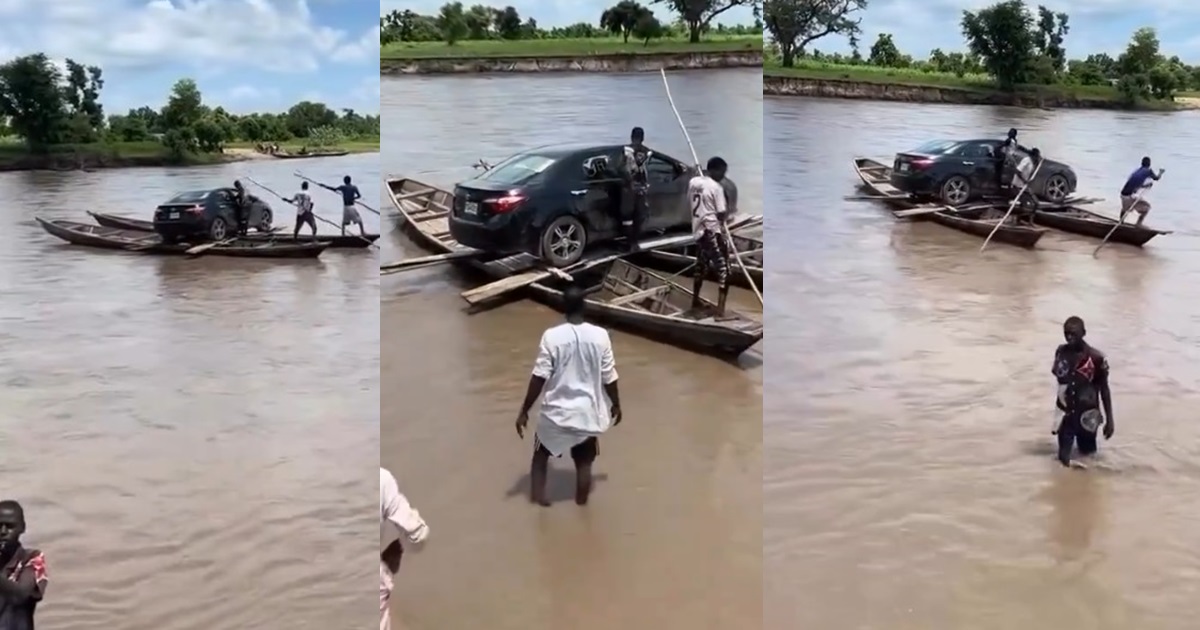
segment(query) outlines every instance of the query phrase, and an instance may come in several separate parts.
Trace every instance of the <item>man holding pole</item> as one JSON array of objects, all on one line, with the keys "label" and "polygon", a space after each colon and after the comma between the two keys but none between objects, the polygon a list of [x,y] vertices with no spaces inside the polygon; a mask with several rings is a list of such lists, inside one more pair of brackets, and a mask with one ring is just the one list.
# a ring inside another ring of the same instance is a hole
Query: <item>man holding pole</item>
[{"label": "man holding pole", "polygon": [[1132,210],[1138,213],[1137,225],[1141,226],[1150,208],[1150,203],[1141,198],[1142,191],[1151,187],[1153,181],[1159,181],[1165,170],[1160,168],[1157,174],[1151,169],[1151,160],[1148,156],[1142,158],[1141,166],[1131,174],[1120,193],[1121,205],[1120,221],[1124,222],[1125,215]]},{"label": "man holding pole", "polygon": [[1039,148],[1033,148],[1026,154],[1021,154],[1018,159],[1014,175],[1013,186],[1015,192],[1014,203],[1031,212],[1035,212],[1038,207],[1037,196],[1029,189],[1034,179],[1042,161]]},{"label": "man holding pole", "polygon": [[710,276],[720,285],[716,317],[724,316],[729,287],[729,249],[727,240],[724,235],[723,226],[727,218],[726,191],[718,181],[724,178],[728,165],[721,157],[713,157],[708,161],[706,170],[692,178],[689,183],[688,193],[693,219],[693,226],[697,247],[697,268],[694,278],[692,312],[698,315],[701,310],[701,290],[706,276]]}]

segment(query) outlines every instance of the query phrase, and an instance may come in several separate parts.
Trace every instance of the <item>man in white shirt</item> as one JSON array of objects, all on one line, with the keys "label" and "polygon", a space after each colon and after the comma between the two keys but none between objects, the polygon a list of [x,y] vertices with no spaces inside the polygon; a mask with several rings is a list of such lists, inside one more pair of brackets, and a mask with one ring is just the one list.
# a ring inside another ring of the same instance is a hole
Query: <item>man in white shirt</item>
[{"label": "man in white shirt", "polygon": [[1034,147],[1026,154],[1019,154],[1015,173],[1012,185],[1012,189],[1016,195],[1017,203],[1024,209],[1036,212],[1038,205],[1037,195],[1030,189],[1042,161],[1039,149]]},{"label": "man in white shirt", "polygon": [[729,247],[722,227],[727,218],[726,190],[718,181],[724,179],[728,165],[721,157],[713,157],[708,162],[706,171],[692,178],[689,183],[688,192],[693,218],[693,226],[697,247],[697,267],[694,278],[692,312],[699,316],[702,306],[700,297],[704,280],[710,275],[719,284],[719,296],[716,317],[723,317],[729,288]]},{"label": "man in white shirt", "polygon": [[314,204],[312,199],[308,192],[309,185],[307,181],[301,184],[301,190],[292,197],[286,201],[296,206],[297,214],[293,235],[293,239],[297,241],[301,227],[306,224],[310,226],[313,239],[316,240],[317,228],[315,218],[313,214]]},{"label": "man in white shirt", "polygon": [[389,471],[380,467],[381,542],[380,585],[380,630],[390,630],[391,626],[389,603],[394,584],[393,579],[399,568],[403,552],[403,547],[400,540],[403,535],[411,544],[421,544],[428,536],[430,530],[419,514],[409,503],[404,495],[400,493],[396,479]]},{"label": "man in white shirt", "polygon": [[570,285],[564,292],[564,304],[567,321],[549,329],[543,334],[524,401],[516,422],[517,435],[523,439],[530,408],[544,391],[535,437],[530,476],[530,501],[541,506],[550,506],[546,493],[546,482],[550,456],[559,457],[569,451],[576,467],[576,484],[575,503],[586,506],[592,486],[592,465],[599,452],[598,437],[612,426],[619,424],[622,418],[614,356],[609,334],[605,329],[584,322],[585,294],[581,289]]}]

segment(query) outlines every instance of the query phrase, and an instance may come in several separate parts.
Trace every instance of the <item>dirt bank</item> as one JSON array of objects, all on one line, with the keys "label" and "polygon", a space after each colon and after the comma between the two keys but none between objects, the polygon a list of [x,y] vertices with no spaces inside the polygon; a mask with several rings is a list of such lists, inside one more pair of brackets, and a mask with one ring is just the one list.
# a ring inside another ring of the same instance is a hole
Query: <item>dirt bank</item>
[{"label": "dirt bank", "polygon": [[513,57],[467,58],[452,57],[409,59],[381,59],[380,70],[382,75],[486,73],[590,72],[641,72],[646,71],[726,68],[763,67],[763,56],[761,50],[690,53],[631,54],[610,55],[549,57]]},{"label": "dirt bank", "polygon": [[[772,76],[763,76],[763,91],[764,95],[817,97],[922,103],[934,103],[980,105],[1001,105],[1036,108],[1130,109],[1121,102],[1106,98],[1022,93],[1010,93],[990,90],[862,82],[846,80]],[[1165,109],[1161,106],[1154,109]]]}]

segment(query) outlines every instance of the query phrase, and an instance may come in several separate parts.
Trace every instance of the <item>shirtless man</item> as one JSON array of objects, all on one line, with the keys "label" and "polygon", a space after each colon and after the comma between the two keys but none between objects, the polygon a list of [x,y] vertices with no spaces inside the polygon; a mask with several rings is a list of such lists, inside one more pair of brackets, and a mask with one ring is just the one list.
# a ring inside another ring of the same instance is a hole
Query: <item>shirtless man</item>
[{"label": "shirtless man", "polygon": [[1120,192],[1121,206],[1120,220],[1123,222],[1127,212],[1134,211],[1138,213],[1137,225],[1141,225],[1150,209],[1150,203],[1141,198],[1141,191],[1150,187],[1154,181],[1159,181],[1165,171],[1161,168],[1156,174],[1151,168],[1151,158],[1143,157],[1139,168],[1132,173]]},{"label": "shirtless man", "polygon": [[688,195],[693,217],[693,228],[697,246],[697,268],[694,277],[692,311],[698,316],[702,309],[701,290],[706,276],[711,276],[720,285],[716,317],[724,317],[729,285],[729,247],[724,234],[723,225],[727,219],[726,191],[718,181],[724,178],[728,165],[721,157],[714,157],[709,160],[705,171],[691,179],[688,190]]},{"label": "shirtless man", "polygon": [[380,467],[381,544],[380,583],[380,630],[391,630],[390,599],[394,586],[394,577],[399,569],[403,552],[403,547],[400,541],[401,537],[407,538],[408,542],[415,545],[423,543],[428,538],[429,528],[419,514],[409,503],[404,495],[400,493],[396,479],[389,471]]},{"label": "shirtless man", "polygon": [[1082,318],[1071,316],[1063,323],[1065,342],[1056,349],[1052,371],[1058,382],[1057,408],[1065,414],[1056,430],[1058,445],[1058,459],[1063,466],[1084,467],[1071,459],[1073,446],[1077,445],[1081,455],[1088,456],[1095,454],[1098,448],[1097,433],[1102,423],[1104,439],[1110,439],[1114,433],[1115,427],[1109,384],[1109,365],[1103,353],[1085,343],[1086,329]]},{"label": "shirtless man", "polygon": [[22,506],[14,500],[0,501],[0,583],[0,630],[33,630],[35,609],[44,597],[48,581],[45,558],[40,551],[23,547],[20,540],[26,529],[25,517]]},{"label": "shirtless man", "polygon": [[560,457],[568,451],[576,467],[575,504],[586,505],[592,488],[592,465],[599,452],[598,437],[621,422],[622,416],[612,344],[606,329],[584,322],[585,294],[579,287],[569,286],[564,292],[566,321],[547,330],[542,336],[526,394],[515,424],[518,436],[523,439],[530,410],[540,394],[542,398],[539,421],[535,430],[534,447],[530,471],[530,501],[543,507],[551,505],[545,494],[550,457]]}]

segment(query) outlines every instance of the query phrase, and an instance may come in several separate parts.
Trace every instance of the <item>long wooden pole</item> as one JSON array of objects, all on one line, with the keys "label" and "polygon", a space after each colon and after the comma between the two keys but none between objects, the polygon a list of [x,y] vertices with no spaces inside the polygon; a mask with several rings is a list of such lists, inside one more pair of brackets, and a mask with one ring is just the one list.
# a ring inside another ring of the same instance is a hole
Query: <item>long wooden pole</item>
[{"label": "long wooden pole", "polygon": [[994,235],[1006,221],[1029,186],[1036,177],[1041,167],[1045,163],[1045,159],[1041,159],[1028,180],[1027,180],[1018,194],[1013,200],[1003,218],[998,222],[981,247],[980,254],[984,251]]},{"label": "long wooden pole", "polygon": [[[360,200],[355,200],[356,205],[368,210],[378,216],[381,216],[380,211],[363,202]],[[306,176],[302,173],[298,171],[294,171],[294,176],[306,181],[324,187],[322,183],[312,179]]]},{"label": "long wooden pole", "polygon": [[[287,202],[287,199],[277,192],[247,176],[245,179],[255,185],[267,192],[277,197],[282,201]],[[340,230],[340,227],[328,220],[318,215],[313,210],[312,214],[314,218]],[[367,242],[369,247],[377,247],[374,242],[359,235],[349,234],[366,242]]]},{"label": "long wooden pole", "polygon": [[[760,306],[764,304],[763,296],[744,264],[733,240],[725,224],[722,222],[720,228],[728,247],[745,278],[749,286],[760,302]],[[693,157],[697,170],[702,174],[701,164],[687,129],[673,100],[666,74],[664,69],[660,69],[661,75],[668,100]]]}]

